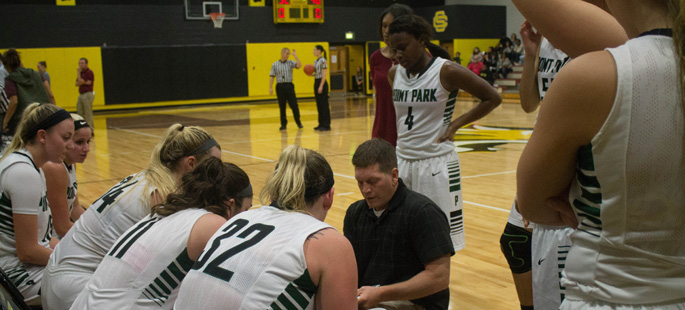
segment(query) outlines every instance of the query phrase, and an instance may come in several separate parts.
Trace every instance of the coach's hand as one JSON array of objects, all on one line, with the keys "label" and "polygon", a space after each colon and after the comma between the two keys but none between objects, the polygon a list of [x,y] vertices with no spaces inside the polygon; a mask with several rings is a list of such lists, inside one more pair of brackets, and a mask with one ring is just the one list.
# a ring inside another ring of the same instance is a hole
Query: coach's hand
[{"label": "coach's hand", "polygon": [[358,289],[358,303],[359,309],[367,309],[375,307],[381,302],[380,298],[381,288],[379,287],[364,286]]},{"label": "coach's hand", "polygon": [[269,94],[272,95],[273,95],[273,88],[270,88],[269,90]]}]

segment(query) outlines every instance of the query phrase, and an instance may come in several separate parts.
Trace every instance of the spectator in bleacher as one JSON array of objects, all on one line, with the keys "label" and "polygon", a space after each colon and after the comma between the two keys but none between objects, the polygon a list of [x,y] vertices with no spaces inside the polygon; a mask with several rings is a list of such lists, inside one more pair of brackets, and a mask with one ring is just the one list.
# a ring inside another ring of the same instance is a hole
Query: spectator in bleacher
[{"label": "spectator in bleacher", "polygon": [[453,60],[458,64],[461,65],[461,60],[460,53],[458,50],[455,54],[455,56]]},{"label": "spectator in bleacher", "polygon": [[513,64],[518,64],[522,63],[523,59],[523,55],[525,51],[522,43],[520,39],[516,39],[514,46],[511,60]]},{"label": "spectator in bleacher", "polygon": [[513,71],[512,66],[513,68],[513,65],[509,58],[503,53],[500,53],[498,58],[496,72],[496,77],[499,78],[505,79],[509,73]]},{"label": "spectator in bleacher", "polygon": [[[470,70],[477,75],[481,76],[480,75],[480,74],[484,67],[484,64],[481,56],[476,59],[477,61],[469,63],[468,68]],[[472,59],[473,61],[473,57],[472,55]]]},{"label": "spectator in bleacher", "polygon": [[483,67],[479,75],[480,76],[487,81],[490,85],[494,85],[495,78],[496,78],[495,74],[497,70],[497,66],[496,55],[494,54],[485,53],[483,56]]},{"label": "spectator in bleacher", "polygon": [[[469,65],[472,63],[477,63],[482,61],[482,54],[479,48],[480,47],[475,47],[472,54],[469,64]],[[478,74],[477,72],[476,74]]]}]

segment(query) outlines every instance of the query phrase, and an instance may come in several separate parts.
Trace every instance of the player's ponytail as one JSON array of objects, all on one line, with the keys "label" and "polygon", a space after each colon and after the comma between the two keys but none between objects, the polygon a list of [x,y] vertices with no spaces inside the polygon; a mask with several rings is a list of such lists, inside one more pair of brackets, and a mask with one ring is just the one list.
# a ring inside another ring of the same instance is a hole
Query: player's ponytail
[{"label": "player's ponytail", "polygon": [[282,209],[302,212],[306,212],[307,207],[314,203],[319,197],[326,193],[332,188],[333,182],[333,174],[330,166],[323,156],[316,152],[311,150],[307,150],[295,145],[290,145],[282,152],[275,170],[269,177],[260,194],[260,200],[264,203],[275,201]]},{"label": "player's ponytail", "polygon": [[55,105],[47,104],[42,105],[39,103],[33,103],[24,110],[21,120],[17,127],[15,134],[9,146],[4,152],[4,154],[0,161],[4,160],[8,155],[14,152],[26,147],[26,145],[33,143],[36,137],[37,129],[41,123],[57,112],[63,109]]},{"label": "player's ponytail", "polygon": [[[145,171],[145,177],[147,181],[145,192],[151,187],[155,188],[160,199],[164,200],[168,194],[172,192],[176,189],[177,185],[171,171],[178,169],[182,159],[189,156],[194,156],[198,162],[209,155],[210,149],[214,146],[220,147],[208,132],[200,127],[194,126],[185,127],[181,124],[174,124],[167,129],[163,135],[162,139],[155,147],[152,152],[149,166]],[[143,197],[143,202],[149,205],[148,197]]]},{"label": "player's ponytail", "polygon": [[[244,198],[252,197],[252,189],[249,178],[241,168],[231,163],[223,163],[220,159],[213,157],[207,157],[199,163],[193,171],[183,176],[182,183],[177,191],[168,195],[164,203],[154,206],[151,213],[154,215],[167,216],[186,209],[203,209],[223,217],[231,217],[239,212]],[[232,209],[225,203],[232,199],[236,202]]]},{"label": "player's ponytail", "polygon": [[426,46],[430,53],[433,57],[438,57],[449,60],[450,58],[449,52],[448,52],[438,45],[435,44],[427,40],[426,45]]},{"label": "player's ponytail", "polygon": [[325,59],[327,59],[326,54],[326,52],[323,46],[321,45],[316,45],[315,48],[321,52],[322,52],[322,57]]}]

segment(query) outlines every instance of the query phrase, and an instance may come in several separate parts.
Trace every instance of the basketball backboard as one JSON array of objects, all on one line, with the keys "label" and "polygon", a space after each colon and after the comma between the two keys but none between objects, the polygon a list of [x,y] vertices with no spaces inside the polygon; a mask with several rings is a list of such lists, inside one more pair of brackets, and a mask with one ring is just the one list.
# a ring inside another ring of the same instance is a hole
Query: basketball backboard
[{"label": "basketball backboard", "polygon": [[219,13],[221,12],[226,13],[225,20],[239,20],[239,15],[238,0],[211,0],[207,1],[199,0],[184,0],[185,16],[187,20],[210,20],[210,13]]}]

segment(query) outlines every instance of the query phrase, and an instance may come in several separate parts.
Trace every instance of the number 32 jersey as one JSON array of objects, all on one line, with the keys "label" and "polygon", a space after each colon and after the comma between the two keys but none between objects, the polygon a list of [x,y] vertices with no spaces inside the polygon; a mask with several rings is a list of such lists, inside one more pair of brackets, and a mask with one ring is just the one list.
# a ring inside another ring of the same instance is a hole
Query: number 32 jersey
[{"label": "number 32 jersey", "polygon": [[232,218],[215,233],[191,270],[183,280],[174,309],[179,310],[201,309],[205,310],[220,309],[313,309],[315,294],[317,290],[309,275],[303,249],[307,237],[316,232],[331,226],[303,213],[283,211],[273,207],[266,206],[259,209],[243,212]]},{"label": "number 32 jersey", "polygon": [[398,135],[397,146],[397,156],[407,160],[417,160],[442,156],[455,150],[452,141],[436,142],[444,134],[452,119],[458,91],[450,92],[443,87],[440,81],[440,72],[446,60],[435,56],[421,74],[410,76],[405,68],[400,65],[397,68],[393,82],[393,98],[396,114],[396,122]]}]

